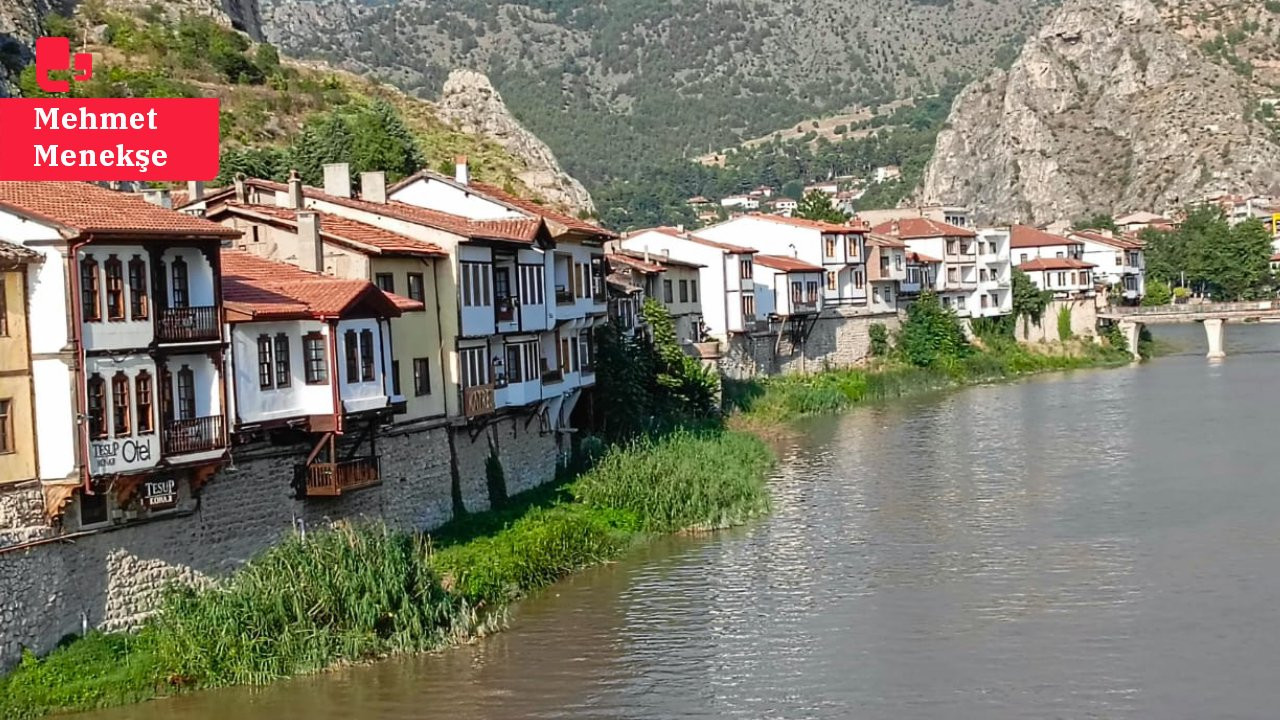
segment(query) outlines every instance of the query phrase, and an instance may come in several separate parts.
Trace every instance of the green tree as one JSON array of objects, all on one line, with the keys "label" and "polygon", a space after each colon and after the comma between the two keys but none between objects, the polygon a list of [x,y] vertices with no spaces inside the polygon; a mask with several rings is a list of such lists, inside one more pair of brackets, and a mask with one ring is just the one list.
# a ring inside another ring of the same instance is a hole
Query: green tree
[{"label": "green tree", "polygon": [[784,184],[781,189],[781,193],[784,197],[796,200],[801,200],[804,195],[804,184],[797,180],[793,180]]},{"label": "green tree", "polygon": [[1059,339],[1064,342],[1072,338],[1072,315],[1070,306],[1064,304],[1059,310],[1057,314],[1057,322]]},{"label": "green tree", "polygon": [[682,419],[713,416],[718,410],[719,376],[705,367],[700,362],[684,352],[677,341],[673,321],[667,309],[653,298],[647,298],[640,312],[650,330],[654,356],[654,376],[657,387],[654,400],[654,410],[669,422],[677,422]]},{"label": "green tree", "polygon": [[1228,301],[1259,298],[1273,294],[1274,278],[1270,268],[1270,258],[1272,254],[1272,239],[1264,224],[1258,219],[1250,219],[1231,228],[1227,245],[1205,248],[1204,281],[1216,299]]},{"label": "green tree", "polygon": [[1118,231],[1113,218],[1109,215],[1105,213],[1098,213],[1091,216],[1074,221],[1072,224],[1073,229],[1078,230],[1096,229],[1097,230],[1106,230],[1114,232]]},{"label": "green tree", "polygon": [[847,221],[847,216],[833,205],[831,197],[827,194],[818,190],[812,190],[804,195],[803,199],[799,203],[794,215],[796,217],[813,220],[835,223],[843,223]]},{"label": "green tree", "polygon": [[1045,312],[1053,298],[1052,291],[1038,289],[1025,272],[1015,268],[1012,272],[1012,313],[1014,317],[1024,319],[1030,324],[1040,325]]},{"label": "green tree", "polygon": [[1159,306],[1166,305],[1172,302],[1173,294],[1172,289],[1168,283],[1159,279],[1151,278],[1146,281],[1144,295],[1142,299],[1141,304],[1145,306]]},{"label": "green tree", "polygon": [[966,338],[959,320],[954,311],[942,305],[935,293],[925,292],[908,308],[906,321],[902,325],[897,336],[897,348],[906,362],[919,367],[929,366],[942,359],[957,359],[968,355],[972,349]]}]

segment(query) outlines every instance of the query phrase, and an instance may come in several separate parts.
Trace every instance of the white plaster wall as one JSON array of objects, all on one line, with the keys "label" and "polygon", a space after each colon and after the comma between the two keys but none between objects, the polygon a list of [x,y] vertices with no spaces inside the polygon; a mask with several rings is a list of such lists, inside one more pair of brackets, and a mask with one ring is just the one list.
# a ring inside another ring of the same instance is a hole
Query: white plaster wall
[{"label": "white plaster wall", "polygon": [[[338,350],[340,354],[338,369],[340,379],[339,394],[345,410],[349,412],[354,412],[385,407],[389,399],[385,387],[385,375],[382,354],[383,343],[380,337],[382,329],[377,319],[354,319],[340,321],[337,326]],[[359,376],[349,378],[345,355],[345,338],[348,331],[356,332],[357,339],[363,330],[372,331],[374,340],[373,377],[371,381],[362,381]]]},{"label": "white plaster wall", "polygon": [[[727,284],[726,267],[733,256],[728,256],[720,249],[655,232],[645,232],[622,240],[622,247],[628,250],[642,253],[646,251],[656,255],[667,253],[674,259],[704,266],[699,270],[700,294],[703,317],[710,335],[722,339],[726,339],[729,320],[727,316]],[[734,261],[732,281],[737,284],[737,265]]]},{"label": "white plaster wall", "polygon": [[76,420],[73,402],[75,385],[69,365],[60,358],[34,359],[32,366],[35,395],[36,443],[39,460],[40,478],[46,480],[60,480],[73,476],[80,461],[76,456],[76,437],[80,432],[80,426]]},{"label": "white plaster wall", "polygon": [[[330,351],[328,325],[318,321],[292,321],[288,322],[267,322],[237,323],[231,326],[231,348],[233,367],[230,395],[234,397],[236,417],[239,423],[256,423],[303,416],[332,414],[333,410],[331,383],[308,385],[305,380],[305,356],[302,337],[311,332],[319,332],[325,337],[326,359]],[[274,339],[278,333],[285,333],[289,338],[291,372],[290,387],[261,390],[258,372],[258,337],[264,334]]]},{"label": "white plaster wall", "polygon": [[419,178],[389,195],[390,199],[421,207],[479,220],[521,218],[523,215],[507,207],[454,186],[431,178]]},{"label": "white plaster wall", "polygon": [[[101,475],[155,467],[161,460],[159,437],[162,421],[160,403],[160,378],[153,359],[146,355],[127,355],[123,356],[90,356],[85,359],[85,380],[96,374],[103,379],[105,424],[109,436],[101,439],[90,439],[88,444],[89,466],[92,475]],[[111,381],[118,372],[124,372],[130,381],[130,433],[119,437],[114,426],[114,400]],[[136,403],[136,377],[145,370],[153,380],[153,431],[144,435],[137,434],[138,422]],[[74,425],[60,427],[61,434]],[[66,398],[68,389],[64,386],[62,392]],[[41,453],[42,464],[46,456]]]},{"label": "white plaster wall", "polygon": [[[82,323],[85,350],[146,348],[154,339],[154,317],[156,302],[156,294],[150,284],[150,274],[147,275],[148,285],[148,317],[144,320],[134,321],[130,319],[130,307],[132,294],[129,285],[128,263],[136,256],[142,258],[150,273],[150,259],[146,249],[138,245],[99,245],[95,243],[82,247],[76,254],[76,273],[85,257],[92,256],[98,264],[98,304],[101,321]],[[122,267],[124,310],[125,320],[109,320],[107,305],[107,282],[105,264],[112,255],[116,256]],[[190,267],[193,277],[199,270],[199,266]],[[81,301],[78,294],[74,302]]]},{"label": "white plaster wall", "polygon": [[162,255],[165,277],[165,288],[169,295],[169,301],[172,302],[173,294],[171,265],[179,257],[185,260],[188,268],[188,305],[192,307],[207,307],[215,304],[213,269],[203,253],[197,248],[169,248]]}]

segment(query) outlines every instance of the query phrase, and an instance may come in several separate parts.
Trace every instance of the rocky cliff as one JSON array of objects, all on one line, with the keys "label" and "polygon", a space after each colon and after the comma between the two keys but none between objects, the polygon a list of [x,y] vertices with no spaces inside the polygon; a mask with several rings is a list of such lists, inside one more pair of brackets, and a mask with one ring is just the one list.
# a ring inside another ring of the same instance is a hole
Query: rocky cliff
[{"label": "rocky cliff", "polygon": [[19,72],[32,61],[34,41],[40,34],[40,19],[49,11],[60,8],[61,4],[55,0],[0,0],[0,97],[7,97],[16,91],[15,81]]},{"label": "rocky cliff", "polygon": [[1270,130],[1256,120],[1249,80],[1223,65],[1214,63],[1166,22],[1150,0],[1068,0],[1024,47],[1009,71],[997,71],[966,89],[955,102],[947,127],[941,132],[918,196],[920,200],[974,205],[982,222],[1044,222],[1076,218],[1096,211],[1163,210],[1213,191],[1280,191],[1280,151]]},{"label": "rocky cliff", "polygon": [[590,195],[581,184],[563,170],[549,147],[516,120],[486,76],[473,70],[455,70],[447,77],[438,106],[440,117],[456,124],[461,131],[485,136],[492,139],[525,164],[525,168],[517,177],[535,194],[547,203],[575,210],[595,211]]}]

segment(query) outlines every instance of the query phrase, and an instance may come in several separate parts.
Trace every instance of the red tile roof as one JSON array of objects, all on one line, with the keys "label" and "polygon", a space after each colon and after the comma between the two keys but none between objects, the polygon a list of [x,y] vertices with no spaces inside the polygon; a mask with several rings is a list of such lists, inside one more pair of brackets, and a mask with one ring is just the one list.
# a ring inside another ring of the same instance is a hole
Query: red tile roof
[{"label": "red tile roof", "polygon": [[607,253],[606,259],[610,265],[619,265],[628,267],[646,273],[656,274],[665,271],[664,266],[651,262],[647,262],[642,259],[625,254],[619,253]]},{"label": "red tile roof", "polygon": [[869,227],[865,223],[853,224],[839,224],[779,215],[752,213],[748,217],[770,221],[788,225],[830,233],[865,233],[869,231]]},{"label": "red tile roof", "polygon": [[754,258],[754,263],[761,266],[787,273],[820,273],[824,272],[822,268],[806,263],[795,258],[758,254]]},{"label": "red tile roof", "polygon": [[[491,221],[474,221],[464,217],[418,207],[397,201],[377,203],[356,198],[348,198],[331,195],[318,188],[307,186],[302,189],[306,198],[382,215],[448,232],[472,239],[493,240],[529,244],[534,242],[543,226],[541,220],[535,218]],[[245,180],[246,184],[278,192],[288,192],[288,185],[267,180],[253,179]]]},{"label": "red tile roof", "polygon": [[896,237],[903,240],[912,239],[923,239],[943,237],[976,237],[977,233],[973,230],[926,218],[905,218],[899,220],[882,223],[872,228],[872,232]]},{"label": "red tile roof", "polygon": [[341,279],[309,272],[292,265],[270,261],[243,251],[225,249],[221,252],[223,301],[227,310],[249,316],[255,320],[324,319],[340,317],[359,304],[366,303],[380,316],[395,317],[404,312],[424,309],[423,303],[382,291],[367,280]]},{"label": "red tile roof", "polygon": [[[706,266],[697,263],[674,259],[669,257],[663,253],[651,253],[649,261],[661,267],[665,270],[668,267],[682,267],[690,269],[700,269]],[[625,249],[621,249],[620,254],[639,259],[644,260],[644,253],[640,251]]]},{"label": "red tile roof", "polygon": [[930,256],[919,253],[912,252],[907,254],[907,260],[912,263],[919,264],[927,264],[942,263],[941,259],[934,258]]},{"label": "red tile roof", "polygon": [[1040,229],[1024,225],[1015,225],[1011,227],[1011,236],[1010,245],[1014,248],[1021,248],[1066,245],[1077,245],[1081,242],[1062,236],[1053,234]]},{"label": "red tile roof", "polygon": [[1280,253],[1275,253],[1277,254],[1272,255],[1271,260],[1273,262],[1280,262]]},{"label": "red tile roof", "polygon": [[1016,266],[1025,271],[1045,271],[1089,269],[1096,268],[1094,264],[1071,258],[1033,258]]},{"label": "red tile roof", "polygon": [[1113,235],[1109,236],[1098,231],[1092,230],[1082,230],[1071,233],[1071,239],[1081,238],[1109,246],[1121,249],[1141,249],[1145,244],[1140,241],[1121,236]]},{"label": "red tile roof", "polygon": [[43,261],[44,256],[24,246],[2,241],[0,241],[0,269],[9,269],[30,264],[37,264]]},{"label": "red tile roof", "polygon": [[748,247],[725,243],[713,240],[692,234],[689,234],[684,238],[692,242],[719,249],[727,253],[736,254],[753,254],[759,251]]},{"label": "red tile roof", "polygon": [[147,202],[141,196],[114,191],[90,183],[70,182],[34,182],[0,181],[0,207],[37,220],[57,225],[79,235],[133,235],[218,238],[239,236],[239,231]]},{"label": "red tile roof", "polygon": [[869,233],[867,240],[867,244],[873,246],[892,248],[907,248],[906,243],[888,235],[884,235],[876,233]]},{"label": "red tile roof", "polygon": [[[314,211],[319,219],[321,233],[324,238],[376,255],[406,255],[424,257],[447,257],[448,253],[438,245],[402,235],[388,230],[326,212]],[[245,205],[237,203],[228,203],[225,207],[226,212],[249,218],[264,217],[285,221],[289,226],[296,227],[297,210],[268,205]],[[215,211],[209,214],[215,216],[220,212]]]}]

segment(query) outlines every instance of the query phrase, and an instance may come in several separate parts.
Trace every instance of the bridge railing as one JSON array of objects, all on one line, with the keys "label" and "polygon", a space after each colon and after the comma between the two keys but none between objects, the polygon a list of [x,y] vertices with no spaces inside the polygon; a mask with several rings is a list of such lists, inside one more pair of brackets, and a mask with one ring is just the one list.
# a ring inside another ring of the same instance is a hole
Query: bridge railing
[{"label": "bridge railing", "polygon": [[1205,314],[1207,315],[1258,312],[1259,311],[1280,311],[1280,300],[1261,300],[1226,303],[1176,304],[1157,306],[1122,307],[1112,307],[1103,312],[1104,315],[1128,316]]}]

